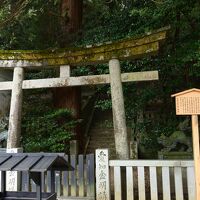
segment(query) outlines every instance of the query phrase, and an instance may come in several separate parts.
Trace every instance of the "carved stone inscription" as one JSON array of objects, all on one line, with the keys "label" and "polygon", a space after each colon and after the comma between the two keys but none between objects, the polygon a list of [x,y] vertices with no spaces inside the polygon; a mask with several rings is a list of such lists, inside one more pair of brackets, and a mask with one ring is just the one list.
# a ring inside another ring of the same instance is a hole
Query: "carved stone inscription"
[{"label": "carved stone inscription", "polygon": [[181,97],[176,97],[176,114],[179,115],[193,115],[191,114],[199,115],[200,113],[200,96],[179,96]]},{"label": "carved stone inscription", "polygon": [[[6,190],[9,191],[19,191],[20,185],[20,172],[12,171],[7,171],[6,174]],[[20,148],[14,148],[10,149],[7,149],[7,153],[22,153],[22,149]]]},{"label": "carved stone inscription", "polygon": [[110,191],[109,178],[109,174],[108,157],[108,150],[106,149],[99,149],[101,150],[96,150],[96,193],[96,199],[99,200],[110,200]]}]

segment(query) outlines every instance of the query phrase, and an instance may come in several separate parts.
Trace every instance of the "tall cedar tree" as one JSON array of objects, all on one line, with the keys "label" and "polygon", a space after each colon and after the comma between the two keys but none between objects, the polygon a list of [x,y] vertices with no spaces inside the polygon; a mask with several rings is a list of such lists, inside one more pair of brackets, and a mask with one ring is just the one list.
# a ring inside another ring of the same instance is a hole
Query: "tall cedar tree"
[{"label": "tall cedar tree", "polygon": [[[82,16],[83,4],[83,0],[62,0],[60,6],[60,10],[62,18],[61,19],[60,24],[62,32],[62,38],[60,44],[61,47],[65,47],[70,43],[73,41],[73,36],[79,33],[82,23]],[[54,104],[56,108],[67,108],[71,110],[75,119],[77,119],[80,117],[81,101],[81,87],[67,87],[65,88],[59,88],[55,89],[54,96]],[[74,130],[75,134],[74,139],[77,139],[79,142],[79,147],[80,153],[82,150],[82,141],[79,124]]]}]

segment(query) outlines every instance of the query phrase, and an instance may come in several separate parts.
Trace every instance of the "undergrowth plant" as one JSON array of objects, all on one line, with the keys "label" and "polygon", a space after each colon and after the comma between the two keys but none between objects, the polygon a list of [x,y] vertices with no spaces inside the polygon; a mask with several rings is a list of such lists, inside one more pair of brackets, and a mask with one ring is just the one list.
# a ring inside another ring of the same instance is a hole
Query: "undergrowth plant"
[{"label": "undergrowth plant", "polygon": [[36,91],[34,95],[32,92],[26,95],[25,94],[26,101],[24,101],[23,110],[24,110],[23,114],[22,127],[22,142],[24,151],[29,152],[64,152],[68,153],[69,147],[69,141],[74,134],[73,131],[79,120],[74,120],[72,116],[72,112],[67,109],[57,109],[53,108],[51,101],[45,94],[45,90],[41,90],[40,92]]}]

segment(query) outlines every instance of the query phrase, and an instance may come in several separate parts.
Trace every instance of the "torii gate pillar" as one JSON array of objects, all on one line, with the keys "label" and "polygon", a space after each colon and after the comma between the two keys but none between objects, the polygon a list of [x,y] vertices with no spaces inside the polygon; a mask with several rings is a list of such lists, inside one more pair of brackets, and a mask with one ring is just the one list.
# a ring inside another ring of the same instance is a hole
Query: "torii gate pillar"
[{"label": "torii gate pillar", "polygon": [[113,59],[109,61],[110,80],[111,90],[112,103],[113,119],[114,128],[115,142],[116,154],[118,159],[129,159],[129,147],[127,137],[126,119],[125,114],[124,102],[121,77],[120,63],[118,59]]},{"label": "torii gate pillar", "polygon": [[21,67],[16,67],[14,68],[13,81],[12,88],[11,103],[10,108],[9,127],[8,132],[7,149],[14,148],[18,148],[20,145],[20,141],[19,139],[21,135],[21,121],[22,103],[22,86],[24,75],[24,69]]}]

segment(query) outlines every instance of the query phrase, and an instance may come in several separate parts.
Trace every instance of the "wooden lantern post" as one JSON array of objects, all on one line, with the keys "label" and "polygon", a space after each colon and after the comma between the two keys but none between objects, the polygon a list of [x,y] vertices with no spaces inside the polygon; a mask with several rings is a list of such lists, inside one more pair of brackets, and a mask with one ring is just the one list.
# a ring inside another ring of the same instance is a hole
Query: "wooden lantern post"
[{"label": "wooden lantern post", "polygon": [[175,97],[176,103],[176,114],[179,115],[191,115],[192,123],[192,129],[193,147],[193,151],[195,168],[195,172],[196,190],[196,200],[200,200],[200,159],[199,140],[199,131],[198,120],[198,116],[200,113],[200,89],[194,89],[196,88],[188,90],[172,95],[172,97]]}]

